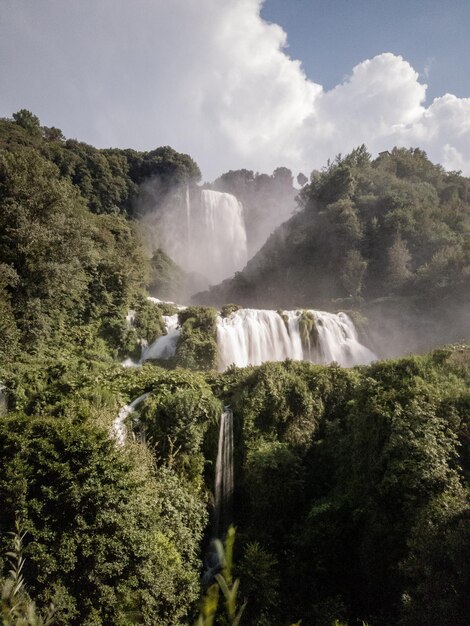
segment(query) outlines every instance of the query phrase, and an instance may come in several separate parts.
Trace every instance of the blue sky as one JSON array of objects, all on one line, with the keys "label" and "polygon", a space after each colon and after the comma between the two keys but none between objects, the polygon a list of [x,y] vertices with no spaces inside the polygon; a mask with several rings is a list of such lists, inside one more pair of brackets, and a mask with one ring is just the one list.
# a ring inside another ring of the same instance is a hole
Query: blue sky
[{"label": "blue sky", "polygon": [[300,59],[308,77],[329,89],[335,86],[356,64],[383,52],[390,52],[405,57],[428,85],[427,102],[448,92],[460,97],[470,97],[470,0],[266,0],[261,13],[263,19],[280,24],[288,34],[288,53],[291,57]]},{"label": "blue sky", "polygon": [[117,0],[0,0],[0,116],[8,117],[23,107],[36,113],[44,125],[60,127],[67,138],[76,138],[99,147],[130,147],[147,151],[166,144],[191,155],[199,164],[207,181],[230,169],[246,168],[271,173],[276,166],[289,166],[295,174],[321,168],[328,160],[365,142],[372,155],[397,145],[423,148],[434,162],[470,175],[470,46],[467,34],[470,24],[470,0],[315,0]]}]

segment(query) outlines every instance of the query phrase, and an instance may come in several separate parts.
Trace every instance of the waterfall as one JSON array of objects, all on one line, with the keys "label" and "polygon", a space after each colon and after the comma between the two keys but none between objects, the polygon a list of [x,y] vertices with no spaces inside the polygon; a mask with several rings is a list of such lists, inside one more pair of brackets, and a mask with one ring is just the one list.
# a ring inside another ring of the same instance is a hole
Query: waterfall
[{"label": "waterfall", "polygon": [[201,211],[199,227],[199,256],[195,260],[195,269],[208,278],[210,282],[216,283],[234,274],[235,271],[243,269],[248,259],[247,252],[247,240],[242,205],[234,195],[204,189],[201,193]]},{"label": "waterfall", "polygon": [[[260,364],[267,361],[304,360],[320,364],[335,362],[344,367],[367,364],[377,359],[376,355],[359,341],[353,322],[346,314],[341,312],[336,314],[312,310],[281,311],[250,309],[241,309],[225,317],[217,316],[218,370],[223,371],[232,364],[241,367]],[[176,347],[180,332],[177,315],[164,316],[167,334],[159,338],[143,352],[141,363],[149,359],[168,359],[175,355]],[[312,319],[313,334],[302,340],[301,323],[305,313]]]},{"label": "waterfall", "polygon": [[166,334],[160,337],[143,351],[140,362],[152,359],[168,359],[175,355],[176,346],[180,332],[178,325],[178,314],[170,316],[162,316],[166,327]]},{"label": "waterfall", "polygon": [[112,435],[120,446],[124,445],[127,434],[127,430],[124,423],[126,419],[131,413],[135,411],[136,407],[147,398],[151,394],[147,392],[138,397],[129,404],[121,408],[118,415],[113,422],[112,427]]},{"label": "waterfall", "polygon": [[8,409],[8,397],[5,385],[4,384],[0,382],[0,415],[3,415],[7,413]]},{"label": "waterfall", "polygon": [[367,348],[359,342],[354,325],[348,316],[343,313],[334,314],[316,311],[307,311],[313,318],[317,340],[315,345],[303,345],[300,326],[302,311],[291,311],[277,312],[268,310],[241,309],[224,318],[218,317],[217,328],[217,338],[219,357],[219,369],[222,371],[232,364],[242,367],[250,365],[258,365],[266,361],[281,361],[286,359],[299,360],[306,360],[318,363],[330,363],[334,361],[345,367],[368,363],[376,359],[375,355]]},{"label": "waterfall", "polygon": [[201,284],[197,283],[194,287],[196,291],[226,279],[245,266],[248,260],[247,243],[243,206],[234,195],[210,190],[191,190],[187,185],[173,195],[169,201],[157,211],[147,214],[143,220],[146,226],[145,230],[151,249],[162,248],[169,257],[188,273],[198,276]]},{"label": "waterfall", "polygon": [[227,318],[218,318],[217,329],[217,338],[219,357],[219,369],[224,370],[230,363],[242,367],[252,364],[260,364],[265,361],[280,361],[290,358],[299,360],[303,358],[302,346],[299,334],[290,334],[288,327],[281,316],[274,311],[264,310],[242,309],[233,313]]},{"label": "waterfall", "polygon": [[233,463],[233,413],[227,406],[221,416],[220,423],[218,446],[215,477],[215,500],[214,537],[222,537],[225,533],[231,521],[232,509],[232,501],[234,484]]}]

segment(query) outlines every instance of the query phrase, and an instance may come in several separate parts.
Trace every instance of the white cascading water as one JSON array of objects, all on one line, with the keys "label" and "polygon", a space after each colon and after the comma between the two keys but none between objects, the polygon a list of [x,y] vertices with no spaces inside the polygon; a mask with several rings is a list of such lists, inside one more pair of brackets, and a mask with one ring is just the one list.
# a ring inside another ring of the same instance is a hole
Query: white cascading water
[{"label": "white cascading water", "polygon": [[6,388],[3,383],[0,383],[0,415],[6,414],[8,409],[8,397],[7,395]]},{"label": "white cascading water", "polygon": [[[141,221],[145,224],[145,234],[150,249],[162,248],[169,257],[187,272],[198,276],[200,280],[205,279],[206,285],[217,283],[233,275],[235,271],[242,270],[248,261],[247,242],[243,206],[234,195],[211,190],[192,190],[188,186],[180,188],[159,210],[147,212]],[[203,289],[197,285],[197,290]]]},{"label": "white cascading water", "polygon": [[143,350],[140,362],[152,359],[168,359],[175,355],[176,346],[180,332],[178,326],[178,315],[176,314],[171,316],[162,316],[166,327],[166,334],[160,337],[154,342]]},{"label": "white cascading water", "polygon": [[291,329],[291,322],[287,328],[283,319],[277,312],[269,310],[241,309],[224,318],[219,317],[217,321],[217,339],[219,358],[219,370],[225,370],[231,363],[241,367],[260,364],[266,361],[281,361],[287,359],[301,360],[304,358],[300,333],[295,329]]},{"label": "white cascading water", "polygon": [[[234,195],[210,190],[201,190],[201,213],[198,217],[197,242],[193,237],[191,241],[192,259],[192,270],[206,276],[211,283],[216,283],[234,274],[234,272],[243,269],[248,259],[247,250],[247,239],[242,205]],[[192,224],[194,225],[195,215],[191,213]]]},{"label": "white cascading water", "polygon": [[221,415],[215,477],[215,505],[214,536],[218,537],[222,537],[231,522],[231,509],[234,483],[233,460],[233,413],[227,406],[225,410]]},{"label": "white cascading water", "polygon": [[138,397],[129,404],[122,407],[119,412],[118,416],[114,420],[112,426],[112,435],[120,446],[124,445],[127,435],[127,430],[125,425],[125,421],[129,415],[135,411],[138,405],[146,399],[151,394],[147,392]]},{"label": "white cascading water", "polygon": [[288,311],[282,312],[283,317],[277,312],[270,310],[240,309],[226,318],[218,318],[217,329],[217,338],[219,357],[219,369],[223,371],[232,364],[242,367],[250,365],[258,365],[266,361],[281,361],[285,359],[305,360],[324,364],[334,362],[345,367],[369,363],[376,359],[375,355],[358,341],[357,333],[351,319],[344,313],[333,314],[325,312],[309,311],[313,316],[318,334],[318,344],[309,349],[302,345],[299,323],[302,311]]},{"label": "white cascading water", "polygon": [[187,266],[189,267],[191,260],[192,255],[191,244],[192,237],[191,236],[191,211],[190,194],[189,187],[187,184],[186,189],[185,197],[186,213],[186,224],[187,256]]},{"label": "white cascading water", "polygon": [[[310,348],[302,343],[300,327],[301,310],[278,312],[271,310],[241,309],[226,317],[217,316],[218,369],[223,371],[232,364],[241,367],[260,364],[267,361],[304,360],[320,364],[335,362],[344,367],[367,364],[377,359],[376,355],[360,342],[352,320],[344,313],[335,314],[311,310],[319,340]],[[150,359],[174,357],[179,332],[177,316],[164,316],[168,334],[159,338],[144,351],[141,362]]]}]

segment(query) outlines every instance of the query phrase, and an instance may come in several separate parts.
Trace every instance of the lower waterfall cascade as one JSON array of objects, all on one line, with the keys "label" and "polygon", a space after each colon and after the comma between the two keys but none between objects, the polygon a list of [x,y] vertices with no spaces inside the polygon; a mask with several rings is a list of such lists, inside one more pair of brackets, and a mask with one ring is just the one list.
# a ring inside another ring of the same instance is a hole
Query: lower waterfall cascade
[{"label": "lower waterfall cascade", "polygon": [[[320,364],[335,362],[344,367],[352,367],[356,365],[365,365],[377,359],[376,355],[359,341],[356,329],[349,316],[341,312],[336,314],[312,310],[279,311],[252,309],[240,309],[225,317],[217,315],[218,370],[223,371],[233,364],[239,367],[262,364],[267,361],[304,360]],[[151,359],[166,359],[174,356],[179,335],[177,315],[163,317],[167,326],[167,334],[159,338],[143,351],[141,362]],[[315,327],[316,341],[302,341],[301,318],[304,313],[310,314]]]},{"label": "lower waterfall cascade", "polygon": [[141,362],[151,359],[167,359],[175,355],[176,346],[180,332],[178,326],[178,315],[175,314],[170,316],[162,316],[166,327],[166,335],[163,335],[154,342],[142,350]]},{"label": "lower waterfall cascade", "polygon": [[369,363],[377,357],[358,341],[357,332],[351,319],[344,313],[333,314],[311,310],[307,311],[313,318],[317,334],[317,345],[306,345],[302,340],[300,325],[302,311],[289,311],[279,312],[268,310],[241,309],[226,318],[218,318],[217,329],[217,340],[219,351],[219,369],[224,370],[231,364],[241,367],[260,364],[266,361],[303,360],[324,364],[335,362],[345,367]]}]

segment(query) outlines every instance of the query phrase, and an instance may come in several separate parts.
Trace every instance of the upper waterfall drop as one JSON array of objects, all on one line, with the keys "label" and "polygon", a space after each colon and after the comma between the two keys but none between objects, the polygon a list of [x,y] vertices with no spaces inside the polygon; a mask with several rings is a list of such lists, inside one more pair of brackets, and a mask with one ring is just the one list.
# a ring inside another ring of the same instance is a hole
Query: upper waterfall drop
[{"label": "upper waterfall drop", "polygon": [[230,194],[211,190],[201,190],[201,214],[199,220],[199,232],[200,240],[198,244],[199,251],[198,258],[193,259],[197,269],[208,278],[210,282],[218,282],[234,274],[235,270],[242,270],[248,259],[247,246],[247,239],[243,211],[243,206],[236,197]]},{"label": "upper waterfall drop", "polygon": [[152,254],[160,249],[192,278],[187,287],[189,297],[192,288],[199,291],[230,277],[237,271],[242,270],[248,261],[248,248],[243,205],[234,195],[185,185],[173,192],[160,206],[146,212],[141,219],[145,227],[143,231],[148,247]]}]

